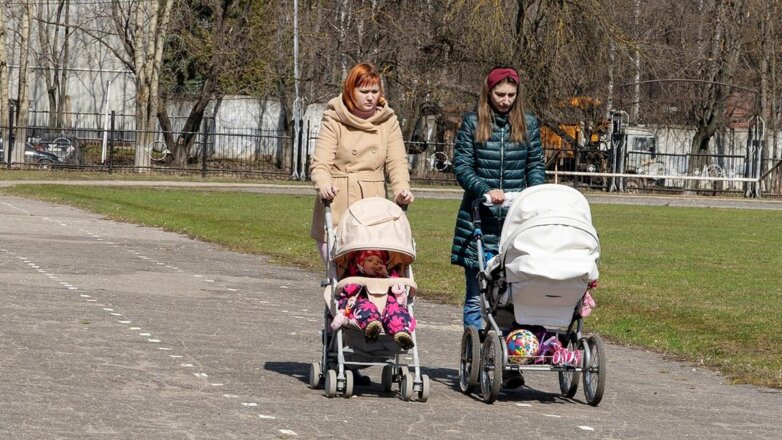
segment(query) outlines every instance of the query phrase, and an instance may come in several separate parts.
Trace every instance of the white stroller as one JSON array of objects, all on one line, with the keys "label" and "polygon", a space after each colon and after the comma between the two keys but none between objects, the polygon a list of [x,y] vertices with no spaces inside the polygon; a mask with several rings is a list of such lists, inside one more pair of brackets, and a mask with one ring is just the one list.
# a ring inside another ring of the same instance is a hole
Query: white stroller
[{"label": "white stroller", "polygon": [[[381,310],[385,308],[388,292],[393,285],[400,284],[408,291],[407,310],[414,317],[414,296],[417,286],[414,280],[411,265],[415,258],[415,245],[406,215],[398,205],[384,198],[372,197],[355,202],[345,211],[338,227],[334,230],[329,203],[325,204],[328,259],[326,266],[327,279],[323,281],[325,303],[321,361],[312,363],[309,372],[309,386],[317,389],[323,381],[326,397],[334,397],[339,393],[344,397],[352,397],[354,384],[354,370],[371,366],[382,366],[381,384],[384,392],[390,391],[393,384],[398,383],[402,400],[428,401],[430,385],[429,377],[420,371],[416,330],[410,332],[414,345],[409,351],[402,350],[390,335],[380,335],[377,341],[370,343],[366,342],[362,331],[347,323],[333,332],[330,325],[337,312],[337,300],[343,287],[348,284],[357,284],[365,287],[369,299]],[[388,266],[398,268],[400,277],[390,278],[373,278],[346,276],[348,263],[353,252],[376,249],[388,251],[390,259]],[[408,359],[412,354],[412,365],[402,361],[403,357]]]},{"label": "white stroller", "polygon": [[[499,254],[485,262],[484,247],[478,212],[484,200],[479,198],[473,206],[474,236],[476,240],[481,272],[479,276],[481,314],[488,327],[484,330],[465,329],[461,343],[460,390],[468,394],[479,381],[482,398],[489,404],[495,401],[503,384],[503,376],[521,375],[525,371],[558,371],[560,390],[568,399],[575,395],[582,374],[587,403],[596,407],[602,399],[605,384],[606,364],[602,339],[597,334],[582,336],[582,303],[588,290],[598,278],[599,240],[591,221],[591,212],[588,202],[579,191],[563,185],[545,184],[528,188],[519,193],[505,193],[510,206],[500,237]],[[504,333],[514,326],[542,326],[553,341],[573,355],[571,363],[558,362],[553,356],[541,356],[519,360],[510,358]]]}]

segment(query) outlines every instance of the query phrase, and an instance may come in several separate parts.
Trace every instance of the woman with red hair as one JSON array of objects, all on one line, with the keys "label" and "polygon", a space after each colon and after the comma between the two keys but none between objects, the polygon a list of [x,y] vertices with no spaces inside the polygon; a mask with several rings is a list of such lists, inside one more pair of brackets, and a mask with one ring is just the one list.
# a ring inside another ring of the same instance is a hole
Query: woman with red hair
[{"label": "woman with red hair", "polygon": [[342,93],[329,101],[322,120],[317,142],[311,160],[310,173],[313,184],[318,194],[313,213],[311,236],[316,240],[321,256],[325,261],[325,220],[322,200],[330,200],[333,223],[338,224],[341,216],[351,203],[367,197],[387,197],[386,174],[391,186],[394,202],[401,204],[409,204],[415,199],[411,191],[406,152],[402,134],[397,117],[386,101],[380,75],[373,64],[363,63],[352,67],[344,82]]}]

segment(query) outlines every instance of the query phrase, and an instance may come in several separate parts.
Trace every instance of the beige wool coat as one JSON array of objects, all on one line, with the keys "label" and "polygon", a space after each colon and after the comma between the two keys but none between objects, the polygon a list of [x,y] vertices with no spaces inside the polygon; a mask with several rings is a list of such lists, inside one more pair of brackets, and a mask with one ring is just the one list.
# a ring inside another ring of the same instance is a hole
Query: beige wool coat
[{"label": "beige wool coat", "polygon": [[[340,189],[330,205],[335,228],[349,204],[367,197],[387,197],[386,180],[390,182],[394,197],[402,191],[411,189],[406,152],[402,134],[397,117],[388,105],[379,108],[370,119],[362,119],[349,112],[340,95],[329,101],[322,120],[310,167],[310,176],[316,191],[327,185],[333,185]],[[316,195],[312,221],[311,236],[318,241],[326,242],[324,206]]]}]

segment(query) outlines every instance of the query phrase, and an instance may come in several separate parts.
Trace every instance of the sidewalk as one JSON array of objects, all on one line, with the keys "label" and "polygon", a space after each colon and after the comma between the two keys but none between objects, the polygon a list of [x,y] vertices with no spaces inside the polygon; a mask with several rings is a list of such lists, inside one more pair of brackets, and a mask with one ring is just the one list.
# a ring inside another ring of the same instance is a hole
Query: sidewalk
[{"label": "sidewalk", "polygon": [[782,426],[777,413],[782,405],[782,391],[726,384],[718,374],[694,365],[672,362],[657,354],[609,344],[606,398],[597,409],[584,404],[580,389],[574,401],[560,397],[556,374],[530,374],[523,389],[504,392],[492,406],[457,391],[461,308],[419,301],[416,308],[422,365],[433,380],[429,403],[402,402],[397,393],[382,395],[378,370],[367,370],[376,383],[370,388],[357,388],[355,397],[327,399],[304,384],[309,364],[319,358],[323,306],[319,286],[320,274],[270,264],[262,258],[235,253],[170,232],[109,221],[74,208],[0,195],[0,288],[4,299],[0,314],[0,438],[135,438],[139,439],[194,438],[340,438],[503,439],[516,436],[543,439],[582,438],[654,439],[665,438],[776,439]]}]

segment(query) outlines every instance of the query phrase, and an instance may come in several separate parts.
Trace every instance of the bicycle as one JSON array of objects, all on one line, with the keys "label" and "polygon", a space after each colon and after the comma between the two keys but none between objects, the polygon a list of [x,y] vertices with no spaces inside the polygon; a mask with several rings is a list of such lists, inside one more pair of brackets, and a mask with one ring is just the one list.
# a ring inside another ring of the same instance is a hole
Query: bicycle
[{"label": "bicycle", "polygon": [[149,153],[150,159],[154,162],[165,162],[172,158],[173,158],[173,154],[168,148],[167,144],[163,141],[155,141],[147,147]]},{"label": "bicycle", "polygon": [[436,152],[429,157],[429,163],[430,171],[446,172],[450,170],[452,166],[452,162],[451,162],[446,154],[442,152]]}]

